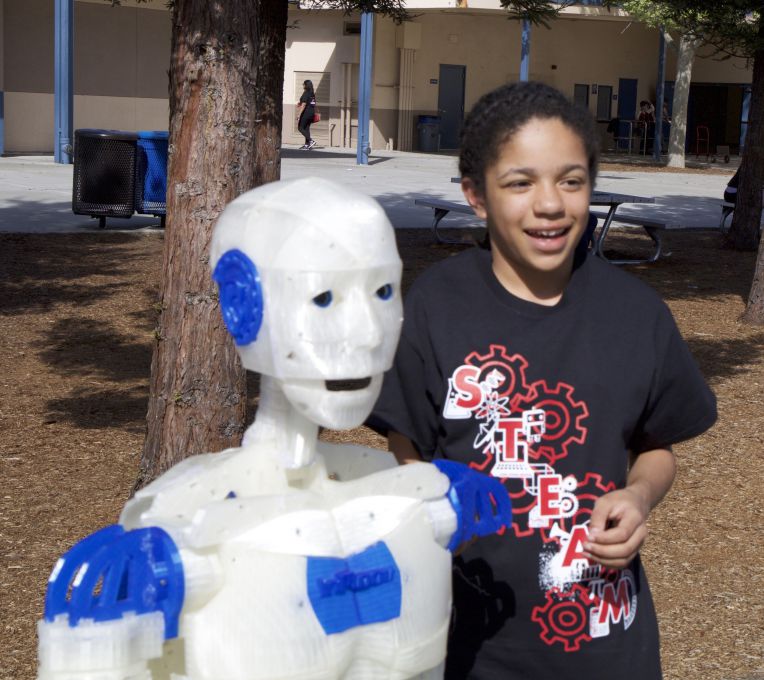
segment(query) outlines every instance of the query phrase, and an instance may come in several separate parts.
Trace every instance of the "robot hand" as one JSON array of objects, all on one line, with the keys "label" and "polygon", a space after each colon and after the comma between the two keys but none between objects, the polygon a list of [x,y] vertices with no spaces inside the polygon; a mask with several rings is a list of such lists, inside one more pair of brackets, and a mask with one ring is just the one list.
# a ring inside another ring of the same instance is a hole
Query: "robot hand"
[{"label": "robot hand", "polygon": [[449,478],[451,485],[447,493],[447,497],[457,517],[457,527],[447,547],[452,552],[465,543],[475,538],[488,535],[512,526],[512,506],[508,491],[498,479],[478,472],[458,462],[441,459],[434,461],[434,465]]},{"label": "robot hand", "polygon": [[38,680],[73,678],[80,680],[149,680],[147,661],[162,655],[163,641],[178,635],[178,617],[184,600],[184,575],[177,548],[168,534],[155,526],[126,532],[119,524],[103,529],[81,541],[59,559],[50,577],[46,596],[44,619],[38,623],[39,645]]}]

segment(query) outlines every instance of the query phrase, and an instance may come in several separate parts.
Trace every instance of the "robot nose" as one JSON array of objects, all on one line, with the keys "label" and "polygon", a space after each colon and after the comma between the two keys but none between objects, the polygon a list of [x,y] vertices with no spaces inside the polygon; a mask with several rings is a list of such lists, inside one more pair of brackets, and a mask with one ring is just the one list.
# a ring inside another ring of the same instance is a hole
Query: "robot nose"
[{"label": "robot nose", "polygon": [[374,348],[380,345],[383,339],[383,331],[381,323],[371,301],[366,296],[359,292],[356,296],[355,304],[351,306],[354,310],[353,317],[353,331],[351,337],[355,337],[355,344],[360,347]]}]

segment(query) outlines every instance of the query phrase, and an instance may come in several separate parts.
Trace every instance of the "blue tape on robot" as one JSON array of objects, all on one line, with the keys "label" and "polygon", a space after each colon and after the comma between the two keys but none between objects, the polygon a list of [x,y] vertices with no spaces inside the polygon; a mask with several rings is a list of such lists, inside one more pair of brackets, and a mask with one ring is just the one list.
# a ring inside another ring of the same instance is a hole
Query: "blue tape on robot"
[{"label": "blue tape on robot", "polygon": [[257,268],[247,255],[235,248],[224,253],[217,263],[213,273],[213,280],[218,284],[220,305],[225,324],[238,346],[243,346],[255,341],[262,323],[264,302],[262,288]]},{"label": "blue tape on robot", "polygon": [[160,610],[164,615],[166,640],[178,636],[178,618],[182,607],[185,591],[183,569],[178,550],[169,534],[157,527],[142,528],[127,532],[120,525],[112,525],[101,530],[79,542],[59,559],[50,577],[46,594],[44,618],[51,623],[59,614],[67,614],[69,625],[74,627],[82,619],[105,621],[120,619],[128,611],[139,615]]},{"label": "blue tape on robot", "polygon": [[439,459],[433,463],[452,482],[447,495],[457,516],[457,528],[447,547],[452,552],[461,544],[475,537],[481,537],[495,533],[503,528],[510,527],[512,523],[512,506],[508,491],[500,480],[473,470],[463,464],[454,461]]},{"label": "blue tape on robot", "polygon": [[327,635],[339,633],[355,627],[391,620],[400,616],[401,606],[401,581],[399,569],[389,548],[381,541],[362,551],[346,558],[309,557],[307,563],[307,586],[309,598],[315,614]]}]

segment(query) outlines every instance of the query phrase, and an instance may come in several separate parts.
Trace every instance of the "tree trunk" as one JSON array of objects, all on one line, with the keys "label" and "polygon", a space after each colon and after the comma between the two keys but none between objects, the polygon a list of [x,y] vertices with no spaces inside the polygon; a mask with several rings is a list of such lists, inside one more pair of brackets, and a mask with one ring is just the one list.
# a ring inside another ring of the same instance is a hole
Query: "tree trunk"
[{"label": "tree trunk", "polygon": [[[750,113],[740,174],[737,200],[729,236],[740,230],[740,243],[753,242],[760,237],[760,224],[762,208],[762,193],[764,187],[764,122],[761,118],[764,114],[764,49],[757,49],[754,55],[754,62]],[[756,266],[748,301],[742,320],[752,324],[764,325],[764,240],[760,240]],[[764,18],[760,18],[759,29],[759,37],[764,39]]]},{"label": "tree trunk", "polygon": [[764,325],[764,240],[762,240],[759,247],[754,276],[746,309],[741,320],[746,323],[757,325]]},{"label": "tree trunk", "polygon": [[[755,51],[754,56],[749,123],[741,162],[738,191],[732,223],[726,238],[727,244],[737,250],[755,250],[759,243],[759,229],[762,207],[762,190],[764,186],[764,124],[762,118],[764,114],[764,49],[760,48]],[[764,45],[764,18],[759,25],[759,36]],[[754,307],[751,297],[746,313],[755,316]],[[764,295],[764,288],[758,292],[759,299]],[[759,303],[760,314],[762,303]],[[751,296],[755,294],[752,288]],[[753,288],[757,287],[756,280]]]},{"label": "tree trunk", "polygon": [[679,41],[677,60],[677,70],[673,96],[672,115],[668,151],[668,167],[685,168],[685,151],[688,103],[693,63],[695,55],[699,42],[682,34]]},{"label": "tree trunk", "polygon": [[166,228],[160,298],[161,308],[152,362],[146,436],[135,490],[141,487],[180,460],[191,455],[239,445],[243,430],[246,401],[245,376],[231,339],[223,326],[207,258],[213,225],[226,204],[246,190],[279,178],[287,3],[283,0],[229,0],[212,3],[202,0],[174,0],[170,76],[170,141]]}]

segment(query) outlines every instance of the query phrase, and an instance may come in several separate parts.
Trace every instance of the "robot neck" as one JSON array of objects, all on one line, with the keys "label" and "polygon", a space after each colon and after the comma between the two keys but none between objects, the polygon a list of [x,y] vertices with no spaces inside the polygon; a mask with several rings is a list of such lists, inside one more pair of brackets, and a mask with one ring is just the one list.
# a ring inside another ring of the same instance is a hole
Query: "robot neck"
[{"label": "robot neck", "polygon": [[261,375],[260,398],[255,421],[245,432],[242,443],[243,447],[257,446],[273,452],[273,456],[285,467],[291,469],[307,467],[314,462],[318,432],[318,425],[301,414],[289,403],[277,381],[269,376]]}]

